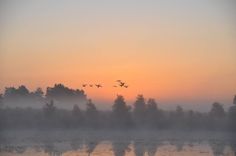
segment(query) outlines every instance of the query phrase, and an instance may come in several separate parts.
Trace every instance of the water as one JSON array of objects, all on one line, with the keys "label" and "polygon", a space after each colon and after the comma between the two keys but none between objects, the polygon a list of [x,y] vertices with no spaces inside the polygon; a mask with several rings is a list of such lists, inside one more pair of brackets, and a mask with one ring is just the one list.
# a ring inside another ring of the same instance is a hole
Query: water
[{"label": "water", "polygon": [[168,131],[94,131],[61,130],[47,131],[43,130],[39,131],[31,130],[16,130],[14,131],[4,131],[0,132],[0,156],[90,156],[164,156],[235,156],[236,148],[236,135],[231,133],[215,132],[190,132]]}]

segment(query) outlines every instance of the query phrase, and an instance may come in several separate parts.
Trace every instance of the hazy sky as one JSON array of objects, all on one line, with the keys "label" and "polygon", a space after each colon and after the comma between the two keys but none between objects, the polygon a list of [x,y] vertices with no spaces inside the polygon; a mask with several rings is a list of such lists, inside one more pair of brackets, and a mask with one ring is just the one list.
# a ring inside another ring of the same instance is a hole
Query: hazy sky
[{"label": "hazy sky", "polygon": [[[133,0],[49,0],[0,0],[0,92],[3,92],[5,86],[16,86],[23,84],[34,90],[37,86],[51,86],[55,83],[62,83],[73,88],[81,88],[81,83],[104,83],[104,89],[85,89],[89,97],[98,102],[104,101],[109,102],[115,98],[116,94],[123,94],[129,102],[133,100],[137,94],[142,93],[146,98],[153,97],[160,103],[166,106],[173,104],[181,104],[197,108],[204,106],[208,107],[213,101],[218,101],[228,105],[232,103],[232,99],[236,92],[236,5],[233,0]],[[112,88],[116,79],[122,79],[131,86],[127,89]]]}]

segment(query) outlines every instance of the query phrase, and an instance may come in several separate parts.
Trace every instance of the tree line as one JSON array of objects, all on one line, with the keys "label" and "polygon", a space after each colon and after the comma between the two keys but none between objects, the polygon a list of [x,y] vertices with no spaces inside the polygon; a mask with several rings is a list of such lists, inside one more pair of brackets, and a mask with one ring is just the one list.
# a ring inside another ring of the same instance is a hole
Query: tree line
[{"label": "tree line", "polygon": [[[5,128],[76,128],[80,129],[91,128],[103,128],[116,129],[129,128],[144,129],[148,128],[157,129],[174,129],[197,130],[231,130],[236,131],[236,95],[234,98],[232,106],[228,110],[224,110],[223,105],[217,102],[213,103],[210,112],[206,113],[198,112],[191,110],[186,111],[181,106],[177,106],[174,111],[161,110],[155,100],[151,98],[146,100],[143,95],[138,95],[132,107],[128,105],[122,95],[118,95],[114,101],[111,111],[99,111],[91,99],[86,99],[85,91],[70,89],[60,84],[56,85],[52,88],[48,88],[44,97],[42,90],[38,89],[34,92],[29,92],[25,87],[21,86],[17,89],[11,88],[6,88],[4,95],[0,95],[0,104],[5,106],[5,98],[14,97],[29,96],[33,96],[29,98],[41,97],[40,98],[44,104],[45,103],[41,109],[37,109],[29,107],[25,108],[17,107],[0,107],[0,127]],[[72,110],[68,110],[58,107],[55,101],[63,98],[61,97],[71,97],[74,99],[81,99],[86,100],[86,106],[85,110],[82,110],[79,105],[75,104]]]},{"label": "tree line", "polygon": [[14,107],[27,107],[40,108],[45,101],[48,101],[52,99],[57,102],[57,105],[63,108],[63,106],[71,106],[79,102],[86,102],[87,98],[85,93],[83,90],[77,89],[72,89],[67,87],[62,84],[56,84],[52,87],[47,87],[45,93],[43,92],[42,88],[38,88],[34,91],[29,91],[29,90],[26,86],[22,85],[17,88],[13,87],[6,87],[4,93],[0,95],[5,106]]}]

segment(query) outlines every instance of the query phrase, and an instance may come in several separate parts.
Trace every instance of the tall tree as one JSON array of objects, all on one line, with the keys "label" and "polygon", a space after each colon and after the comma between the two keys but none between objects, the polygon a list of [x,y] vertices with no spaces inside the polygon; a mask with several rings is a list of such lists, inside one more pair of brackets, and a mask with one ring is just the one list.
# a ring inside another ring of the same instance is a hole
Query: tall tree
[{"label": "tall tree", "polygon": [[[4,102],[7,106],[20,107],[30,107],[35,105],[38,101],[36,103],[34,96],[35,98],[34,93],[29,91],[26,86],[22,85],[17,88],[13,87],[7,87],[5,88],[4,97]],[[36,104],[35,106],[37,106]]]},{"label": "tall tree", "polygon": [[3,105],[3,97],[1,93],[0,96],[0,131],[3,126],[4,118],[4,113],[2,109]]},{"label": "tall tree", "polygon": [[83,118],[84,120],[82,112],[79,107],[78,105],[74,105],[72,112],[74,124],[76,124],[73,126],[77,126],[76,127],[82,124],[83,124]]},{"label": "tall tree", "polygon": [[143,96],[144,95],[138,95],[134,104],[134,108],[133,112],[135,121],[137,124],[144,124],[146,116],[146,105],[145,100]]},{"label": "tall tree", "polygon": [[5,88],[4,97],[6,98],[10,98],[12,99],[21,97],[26,98],[24,97],[29,97],[30,94],[28,93],[30,93],[28,89],[23,85],[19,86],[18,88],[12,87],[7,87]]},{"label": "tall tree", "polygon": [[235,125],[236,119],[236,95],[233,100],[233,103],[234,105],[230,107],[228,112],[229,116],[229,128],[232,130],[236,131],[236,123]]},{"label": "tall tree", "polygon": [[176,113],[176,117],[183,117],[184,113],[183,108],[181,106],[177,106],[176,108],[176,112],[174,113]]},{"label": "tall tree", "polygon": [[235,104],[236,106],[236,95],[235,95],[233,100],[233,104]]},{"label": "tall tree", "polygon": [[147,113],[150,114],[156,114],[158,110],[157,104],[155,100],[155,99],[150,98],[149,100],[148,98],[147,105]]},{"label": "tall tree", "polygon": [[82,113],[78,105],[75,104],[73,107],[72,114],[75,116],[81,116],[82,114]]},{"label": "tall tree", "polygon": [[90,126],[98,126],[99,116],[99,114],[95,105],[95,103],[94,105],[92,101],[90,98],[87,102],[86,107],[86,116],[87,124]]},{"label": "tall tree", "polygon": [[62,84],[55,84],[54,87],[48,87],[46,91],[46,97],[49,98],[56,98],[54,99],[58,98],[61,99],[59,98],[64,98],[75,97],[84,98],[87,96],[85,95],[83,90],[75,89],[77,90],[71,89],[67,87]]},{"label": "tall tree", "polygon": [[225,112],[223,107],[220,103],[216,102],[212,104],[212,109],[211,107],[210,115],[214,117],[220,118],[225,116]]},{"label": "tall tree", "polygon": [[0,94],[0,110],[3,105],[3,96],[4,95]]},{"label": "tall tree", "polygon": [[42,89],[42,87],[41,89],[40,87],[36,89],[33,93],[33,95],[37,97],[42,98],[44,93]]},{"label": "tall tree", "polygon": [[153,127],[156,126],[158,120],[159,114],[157,104],[155,100],[156,99],[152,99],[152,98],[148,100],[147,103],[147,109],[146,107],[147,111],[147,116],[146,114],[147,119],[147,123],[151,126]]},{"label": "tall tree", "polygon": [[[46,93],[45,95],[46,99],[53,99],[58,103],[56,104],[62,108],[73,108],[73,106],[75,103],[79,104],[85,104],[87,100],[86,96],[83,90],[75,89],[77,90],[73,89],[67,87],[62,84],[56,84],[52,87],[47,87]],[[66,102],[66,106],[65,104]],[[79,105],[81,106],[83,105]]]},{"label": "tall tree", "polygon": [[22,86],[19,86],[18,90],[18,94],[24,96],[28,96],[29,95],[29,91],[24,85],[20,85]]},{"label": "tall tree", "polygon": [[47,118],[52,117],[55,112],[56,108],[54,105],[54,101],[52,99],[48,104],[47,102],[43,108],[44,113]]},{"label": "tall tree", "polygon": [[119,126],[117,127],[124,126],[129,126],[131,123],[131,116],[130,112],[131,108],[128,106],[127,106],[123,96],[119,95],[117,95],[117,98],[116,98],[112,107],[112,116],[113,126]]}]

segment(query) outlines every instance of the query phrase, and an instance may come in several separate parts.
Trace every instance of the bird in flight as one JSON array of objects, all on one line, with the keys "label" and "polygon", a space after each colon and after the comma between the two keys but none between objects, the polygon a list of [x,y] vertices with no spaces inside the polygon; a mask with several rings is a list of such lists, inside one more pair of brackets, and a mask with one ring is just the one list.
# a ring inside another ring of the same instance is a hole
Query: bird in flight
[{"label": "bird in flight", "polygon": [[125,86],[125,82],[120,82],[119,86],[120,84],[120,87],[124,87]]},{"label": "bird in flight", "polygon": [[95,84],[96,87],[99,88],[103,86],[99,84]]},{"label": "bird in flight", "polygon": [[88,85],[86,84],[82,84],[82,87],[86,87]]},{"label": "bird in flight", "polygon": [[[119,83],[118,86],[128,88],[128,85],[124,82],[120,80],[117,80],[115,81]],[[114,85],[113,87],[115,87]],[[117,86],[116,85],[116,87],[117,87]]]},{"label": "bird in flight", "polygon": [[128,85],[124,85],[125,89],[126,88],[130,87]]}]

